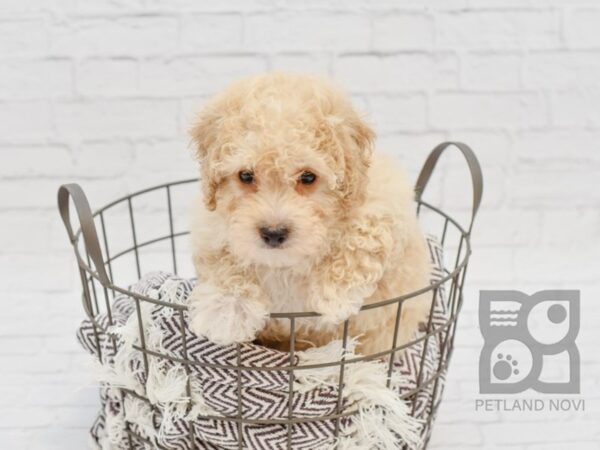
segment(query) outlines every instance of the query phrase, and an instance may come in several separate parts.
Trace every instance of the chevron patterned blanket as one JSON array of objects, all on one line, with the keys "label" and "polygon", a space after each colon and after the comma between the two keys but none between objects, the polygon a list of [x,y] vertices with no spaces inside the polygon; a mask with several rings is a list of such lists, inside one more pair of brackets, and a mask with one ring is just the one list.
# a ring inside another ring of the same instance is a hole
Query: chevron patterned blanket
[{"label": "chevron patterned blanket", "polygon": [[[294,371],[292,381],[287,370],[259,370],[265,368],[311,365],[339,360],[344,351],[338,340],[323,347],[296,353],[291,361],[290,355],[250,343],[228,346],[219,346],[192,332],[188,326],[186,312],[179,312],[167,304],[185,304],[195,282],[162,272],[155,272],[146,275],[128,289],[134,292],[160,300],[162,304],[140,302],[138,311],[135,300],[126,295],[116,295],[111,305],[111,314],[101,313],[95,316],[96,328],[90,319],[83,321],[76,334],[81,345],[95,357],[95,375],[100,383],[101,409],[91,429],[93,448],[106,449],[277,449],[287,448],[312,450],[333,448],[348,449],[376,449],[421,448],[423,438],[428,432],[426,421],[443,388],[443,376],[423,390],[403,401],[399,396],[415,388],[419,380],[429,380],[437,371],[443,332],[397,353],[393,362],[394,370],[388,387],[388,361],[364,361],[347,364],[344,379],[343,399],[338,403],[339,366]],[[433,326],[438,328],[447,320],[449,308],[441,288],[434,304]],[[442,249],[434,238],[428,238],[433,269],[432,281],[442,276]],[[340,419],[318,419],[335,413],[343,411],[357,413]],[[158,356],[145,356],[138,350],[142,344]],[[354,357],[354,341],[345,351],[346,360]],[[282,422],[291,415],[298,419],[290,426]],[[244,423],[235,422],[238,407],[242,412]],[[241,383],[237,382],[238,370],[220,366],[240,366]],[[290,385],[293,389],[291,407],[288,400]],[[185,358],[199,364],[182,364]],[[139,320],[143,323],[141,336]]]}]

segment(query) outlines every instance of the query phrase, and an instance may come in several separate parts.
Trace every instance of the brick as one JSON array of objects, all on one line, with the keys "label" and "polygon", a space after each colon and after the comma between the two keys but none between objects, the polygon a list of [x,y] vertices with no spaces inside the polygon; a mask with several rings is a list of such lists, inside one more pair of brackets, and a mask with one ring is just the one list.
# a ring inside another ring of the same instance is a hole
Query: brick
[{"label": "brick", "polygon": [[[452,354],[452,362],[453,366],[459,369],[466,368],[467,372],[460,374],[464,376],[465,373],[469,373],[469,377],[474,371],[477,376],[477,366],[473,363],[479,359],[481,351],[481,346],[475,346],[473,347],[464,347],[457,350]],[[483,340],[477,340],[483,345]]]},{"label": "brick", "polygon": [[35,0],[4,0],[2,6],[2,14],[8,16],[25,17],[26,15],[35,16],[45,13],[55,13],[64,14],[75,11],[75,7],[78,0],[48,0],[41,4]]},{"label": "brick", "polygon": [[[29,448],[43,448],[46,450],[80,450],[89,447],[89,439],[88,430],[84,428],[64,428],[48,428],[32,430],[29,439]],[[97,413],[92,406],[85,413],[88,418],[88,423],[92,423]],[[81,413],[84,413],[82,409]]]},{"label": "brick", "polygon": [[87,178],[106,178],[122,176],[133,164],[133,149],[131,143],[118,140],[113,141],[89,142],[84,142],[74,148],[73,153],[75,171],[79,176]]},{"label": "brick", "polygon": [[297,12],[287,13],[261,14],[246,16],[244,24],[244,48],[254,51],[259,50],[271,52],[285,50],[310,50],[359,51],[368,49],[370,38],[370,27],[368,17],[364,15],[343,13],[331,14],[324,14]]},{"label": "brick", "polygon": [[41,338],[21,337],[0,337],[0,355],[14,355],[35,354],[39,352],[42,342]]},{"label": "brick", "polygon": [[488,247],[482,247],[480,246],[474,249],[471,259],[470,257],[468,276],[471,283],[478,283],[482,281],[492,281],[498,284],[505,283],[511,283],[515,277],[513,256],[515,251],[504,246]]},{"label": "brick", "polygon": [[373,49],[378,50],[389,51],[411,49],[428,49],[432,47],[434,43],[434,19],[428,15],[422,14],[391,14],[389,15],[377,16],[373,23]]},{"label": "brick", "polygon": [[465,90],[519,90],[521,82],[521,58],[518,54],[487,53],[477,52],[475,53],[468,53],[462,61],[462,85]]},{"label": "brick", "polygon": [[181,47],[182,51],[192,53],[202,51],[222,51],[240,49],[242,42],[242,16],[235,14],[204,14],[202,15],[185,15],[182,19],[181,27],[180,31],[181,35]]},{"label": "brick", "polygon": [[173,11],[178,13],[183,12],[196,12],[217,14],[224,13],[236,13],[243,12],[247,13],[256,12],[267,12],[286,7],[288,4],[279,5],[271,0],[222,0],[218,2],[199,2],[195,0],[179,0],[175,1],[169,0],[153,0],[151,10],[163,12]]},{"label": "brick", "polygon": [[556,422],[539,422],[532,426],[528,423],[510,423],[510,425],[500,423],[494,424],[483,424],[481,431],[485,441],[490,443],[507,445],[508,444],[535,444],[550,443],[574,446],[579,442],[594,441],[597,437],[597,422],[580,420],[568,421],[562,420],[560,426],[556,426]]},{"label": "brick", "polygon": [[434,95],[431,101],[430,112],[432,125],[443,128],[466,129],[486,128],[490,129],[507,127],[526,128],[534,126],[542,126],[548,122],[547,113],[547,107],[543,98],[536,94],[513,94],[459,93],[449,92]]},{"label": "brick", "polygon": [[[478,288],[486,286],[483,284],[476,284],[472,286],[469,279],[468,285],[463,286],[463,294],[465,298],[461,312],[461,316],[459,320],[461,329],[464,329],[468,331],[475,331],[479,334],[478,302],[479,293],[479,289],[473,289],[474,286]],[[477,337],[476,342],[480,339]],[[490,283],[489,279],[486,283]]]},{"label": "brick", "polygon": [[[70,268],[73,261],[71,255],[47,255],[41,254],[34,258],[23,255],[10,255],[2,254],[0,257],[0,267],[5,274],[4,290],[17,291],[26,286],[29,292],[40,292],[58,290],[70,290],[74,285],[74,280],[70,271],[65,269]],[[36,274],[35,283],[31,282],[33,274]]]},{"label": "brick", "polygon": [[462,11],[458,13],[453,12],[440,14],[436,17],[437,41],[437,46],[441,48],[496,49],[547,48],[556,47],[559,43],[559,31],[560,27],[559,16],[555,11]]},{"label": "brick", "polygon": [[[518,279],[528,283],[537,283],[536,290],[544,289],[544,284],[548,289],[548,283],[555,285],[565,285],[573,287],[581,282],[588,282],[597,279],[597,249],[581,241],[575,245],[563,246],[558,256],[554,247],[548,246],[538,248],[534,251],[530,248],[524,248],[516,249],[514,257],[515,269]],[[518,289],[523,286],[514,285]]]},{"label": "brick", "polygon": [[17,14],[30,13],[35,11],[35,6],[33,1],[21,0],[5,0],[2,5],[3,9],[3,14],[12,14],[16,15]]},{"label": "brick", "polygon": [[479,0],[478,4],[479,4],[481,10],[491,9],[504,10],[527,9],[527,10],[540,9],[548,9],[548,1],[546,0]]},{"label": "brick", "polygon": [[416,180],[418,172],[422,166],[429,151],[437,144],[445,139],[445,134],[436,132],[412,133],[403,132],[390,134],[384,133],[378,135],[376,141],[376,150],[398,156],[403,167],[411,174],[412,178]]},{"label": "brick", "polygon": [[52,411],[47,409],[26,407],[11,407],[11,409],[0,409],[0,428],[9,428],[38,427],[48,426],[52,421],[54,415]]},{"label": "brick", "polygon": [[49,98],[65,96],[72,92],[72,68],[69,60],[37,60],[31,61],[11,60],[3,63],[3,68],[0,72],[0,98],[21,98],[25,99],[34,98]]},{"label": "brick", "polygon": [[504,208],[487,208],[481,210],[477,217],[476,228],[479,232],[474,233],[472,240],[473,247],[478,249],[484,246],[510,246],[531,245],[540,242],[540,229],[542,226],[542,220],[541,213],[537,211],[519,210]]},{"label": "brick", "polygon": [[62,138],[77,139],[105,139],[117,137],[157,136],[174,136],[177,132],[177,116],[178,106],[176,102],[172,100],[135,99],[129,100],[111,100],[76,101],[61,103],[55,107],[57,132]]},{"label": "brick", "polygon": [[129,176],[140,181],[140,185],[146,184],[147,186],[180,179],[193,178],[197,176],[198,172],[198,167],[197,162],[193,159],[191,150],[186,138],[182,137],[182,139],[175,141],[165,141],[137,142],[134,149],[135,164],[131,165],[128,172]]},{"label": "brick", "polygon": [[39,19],[33,19],[29,20],[0,21],[0,53],[3,57],[12,56],[26,57],[27,56],[44,54],[48,49],[47,31],[43,20]]},{"label": "brick", "polygon": [[540,170],[534,165],[523,165],[511,175],[511,185],[510,200],[513,206],[545,208],[556,208],[561,209],[594,205],[600,195],[596,188],[596,181],[600,175],[599,170],[588,167],[566,168],[555,168],[547,170]]},{"label": "brick", "polygon": [[[14,317],[2,318],[2,330],[0,330],[0,335],[8,337],[37,337],[60,336],[64,329],[75,329],[79,324],[81,320],[80,312],[83,312],[80,305],[78,305],[74,297],[71,301],[71,311],[77,311],[79,315],[59,315],[47,313],[32,314],[15,323]],[[55,267],[65,268],[69,266],[59,259],[55,257]],[[62,287],[64,291],[69,291],[75,285],[70,285],[63,283]],[[63,354],[56,359],[68,360],[69,355]],[[29,294],[36,291],[33,289],[29,289]],[[76,305],[76,309],[72,307]],[[28,362],[28,360],[23,361]]]},{"label": "brick", "polygon": [[562,127],[579,127],[577,126],[596,128],[600,128],[600,110],[597,106],[600,102],[600,91],[589,89],[582,91],[573,91],[573,90],[557,92],[553,94],[551,102],[553,124]]},{"label": "brick", "polygon": [[61,385],[51,384],[39,384],[29,387],[27,397],[24,399],[27,405],[36,406],[92,406],[97,404],[98,400],[98,390],[96,386],[84,388],[78,385],[68,384]]},{"label": "brick", "polygon": [[72,9],[80,15],[103,15],[110,14],[115,16],[120,15],[141,14],[146,12],[144,2],[143,0],[116,0],[108,2],[77,0],[70,0],[73,4]]},{"label": "brick", "polygon": [[523,81],[525,87],[539,89],[578,89],[584,86],[596,88],[600,87],[600,52],[592,51],[579,52],[569,51],[549,51],[532,53],[524,60]]},{"label": "brick", "polygon": [[54,135],[54,130],[51,106],[49,102],[44,100],[37,100],[35,101],[12,101],[0,103],[0,121],[3,131],[0,137],[0,143],[29,142],[37,142],[44,141]]},{"label": "brick", "polygon": [[[565,445],[564,443],[554,443],[556,444],[548,443],[541,444],[536,444],[527,446],[525,450],[563,450]],[[575,445],[577,450],[598,450],[599,447],[597,443],[589,443],[579,442]]]},{"label": "brick", "polygon": [[[456,348],[475,348],[479,349],[483,346],[483,342],[479,328],[467,328],[463,322],[461,317],[460,324],[460,330],[457,334],[455,338],[455,342]],[[476,300],[471,298],[469,300]]]},{"label": "brick", "polygon": [[333,76],[352,92],[380,93],[411,91],[429,89],[446,89],[456,87],[458,83],[457,60],[453,55],[443,54],[411,54],[383,55],[343,55],[333,61]]},{"label": "brick", "polygon": [[88,407],[66,406],[62,406],[53,408],[56,413],[56,421],[67,428],[76,428],[85,429],[89,427],[89,423],[95,418],[95,413],[92,408]]},{"label": "brick", "polygon": [[162,95],[189,95],[214,94],[232,81],[250,75],[264,72],[267,64],[263,58],[249,55],[247,56],[232,56],[182,57],[171,60],[147,60],[141,63],[140,83],[142,92],[149,96]]},{"label": "brick", "polygon": [[598,48],[600,45],[600,36],[598,32],[598,23],[600,23],[600,10],[596,8],[580,8],[582,9],[567,10],[565,14],[565,32],[567,44],[571,47],[576,48]]},{"label": "brick", "polygon": [[[22,401],[22,394],[26,393],[26,389],[18,390],[15,389],[14,386],[0,386],[0,408],[6,407],[10,407],[18,402]],[[7,430],[2,430],[0,433],[0,442],[6,442],[2,440],[3,432]]]},{"label": "brick", "polygon": [[[500,423],[519,423],[528,424],[534,428],[540,422],[553,423],[561,423],[565,421],[565,415],[570,414],[562,411],[543,411],[504,411],[500,413]],[[535,393],[528,398],[544,398]],[[540,439],[539,442],[551,444],[551,441],[547,441],[544,439]],[[528,444],[524,441],[519,441],[518,444]],[[512,449],[512,443],[509,443],[508,447]],[[546,365],[544,365],[544,371],[546,371]],[[551,381],[550,377],[545,379]],[[580,449],[576,445],[575,448]],[[562,381],[566,381],[564,378]],[[571,399],[575,399],[572,396]]]},{"label": "brick", "polygon": [[472,423],[454,424],[448,424],[438,423],[434,428],[431,445],[434,446],[443,444],[446,449],[448,446],[457,445],[461,448],[465,448],[464,445],[480,445],[482,442],[482,438],[479,429],[479,427]]},{"label": "brick", "polygon": [[520,163],[539,165],[543,163],[546,168],[559,171],[571,169],[580,170],[600,163],[600,155],[590,143],[600,140],[600,131],[593,131],[573,129],[569,130],[555,130],[531,131],[519,133],[515,145],[515,159]]},{"label": "brick", "polygon": [[472,329],[478,329],[479,325],[479,321],[477,303],[479,295],[479,285],[472,285],[470,281],[469,275],[467,275],[468,282],[463,289],[463,294],[465,298],[465,302],[463,304],[463,309],[459,320],[461,328]]},{"label": "brick", "polygon": [[[63,353],[78,354],[81,350],[81,346],[77,341],[73,339],[71,335],[67,335],[65,336],[57,336],[45,337],[44,340],[45,347],[49,353]],[[104,301],[103,297],[101,295],[101,301]]]},{"label": "brick", "polygon": [[3,159],[10,160],[10,164],[0,164],[0,176],[4,178],[29,177],[46,175],[50,173],[54,176],[57,177],[72,173],[74,164],[72,154],[66,146],[62,145],[47,145],[17,145],[19,146],[7,145],[0,148],[0,155]]},{"label": "brick", "polygon": [[11,449],[18,450],[26,450],[28,447],[28,437],[29,435],[27,430],[18,430],[0,429],[0,442],[10,442],[11,446]]},{"label": "brick", "polygon": [[272,55],[270,58],[270,69],[278,71],[297,72],[318,74],[325,76],[329,76],[329,72],[331,63],[331,57],[328,53],[313,52],[311,53],[285,53]]},{"label": "brick", "polygon": [[[27,355],[11,356],[11,365],[3,368],[8,373],[26,374],[47,373],[56,373],[64,371],[69,362],[69,356],[56,354],[49,355],[45,354],[39,354],[37,355]],[[3,420],[0,421],[4,424],[7,423]]]},{"label": "brick", "polygon": [[174,18],[145,16],[147,17],[127,17],[110,20],[101,18],[83,18],[66,23],[62,22],[54,25],[50,31],[51,52],[61,55],[86,56],[130,56],[137,55],[141,56],[157,54],[173,51],[178,47],[178,21]]},{"label": "brick", "polygon": [[[49,230],[52,219],[46,215],[40,213],[36,211],[30,212],[21,212],[17,215],[13,211],[0,213],[0,222],[4,231],[0,235],[0,247],[3,253],[23,253],[35,255],[50,249],[50,235]],[[26,239],[17,239],[16,236],[26,236]]]},{"label": "brick", "polygon": [[471,399],[460,399],[456,401],[451,401],[447,398],[445,396],[441,406],[443,413],[442,418],[436,423],[451,424],[466,422],[484,423],[497,422],[500,416],[496,413],[484,413],[478,412],[474,415],[475,402]]},{"label": "brick", "polygon": [[424,131],[427,126],[427,103],[425,95],[421,94],[413,94],[415,95],[395,96],[381,96],[371,97],[370,101],[370,106],[372,111],[371,118],[378,132],[384,132],[405,130],[416,131]]},{"label": "brick", "polygon": [[122,58],[113,58],[111,59],[87,59],[82,61],[77,65],[76,74],[76,83],[78,93],[89,96],[125,96],[137,93],[138,79],[138,64],[134,59]]},{"label": "brick", "polygon": [[[544,244],[561,245],[577,245],[583,236],[593,242],[594,241],[600,239],[600,215],[597,210],[585,209],[579,209],[575,210],[549,210],[541,212],[541,239]],[[576,229],[577,233],[569,232]]]},{"label": "brick", "polygon": [[[417,0],[406,0],[402,2],[401,6],[394,0],[381,0],[374,2],[367,0],[348,0],[343,3],[349,9],[369,12],[371,11],[379,13],[392,13],[410,11],[421,12],[424,8],[424,2]],[[313,9],[338,11],[340,8],[340,3],[336,0],[306,0],[300,3],[292,2],[284,3],[290,9]],[[442,11],[451,10],[460,10],[465,9],[468,5],[468,0],[429,0],[426,4],[437,9]]]},{"label": "brick", "polygon": [[[458,387],[458,383],[451,377],[446,380],[446,383],[444,389],[443,396],[444,402],[439,406],[443,410],[445,407],[446,401],[452,401],[460,399],[460,395]],[[444,415],[445,418],[445,412]]]},{"label": "brick", "polygon": [[[21,289],[11,293],[11,298],[15,299],[10,311],[4,312],[3,317],[10,320],[28,315],[38,318],[42,316],[49,317],[54,315],[67,314],[70,309],[72,312],[72,305],[68,302],[74,300],[78,294],[68,293],[64,293],[46,292],[44,295],[47,302],[43,303],[39,301],[40,295],[38,292]],[[61,240],[68,244],[68,240],[65,233]],[[73,275],[75,272],[76,262],[73,260],[72,268]],[[64,250],[68,249],[67,244]],[[7,294],[6,290],[2,293]]]}]

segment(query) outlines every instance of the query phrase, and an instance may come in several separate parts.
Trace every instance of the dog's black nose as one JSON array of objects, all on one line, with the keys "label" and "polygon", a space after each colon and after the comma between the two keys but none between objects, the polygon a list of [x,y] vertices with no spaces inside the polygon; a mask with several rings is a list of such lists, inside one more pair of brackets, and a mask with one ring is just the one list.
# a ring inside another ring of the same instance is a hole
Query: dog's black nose
[{"label": "dog's black nose", "polygon": [[263,241],[269,246],[274,248],[280,246],[286,239],[289,233],[288,228],[284,227],[271,228],[269,227],[262,227],[258,230]]}]

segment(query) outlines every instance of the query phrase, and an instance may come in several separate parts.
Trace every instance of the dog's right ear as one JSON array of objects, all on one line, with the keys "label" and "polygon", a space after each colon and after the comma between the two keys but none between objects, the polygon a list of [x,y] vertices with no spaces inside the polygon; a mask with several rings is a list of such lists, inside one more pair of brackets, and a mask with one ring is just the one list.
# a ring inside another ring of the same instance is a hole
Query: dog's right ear
[{"label": "dog's right ear", "polygon": [[215,148],[217,137],[217,128],[218,116],[214,110],[209,106],[202,111],[196,119],[194,124],[189,131],[194,147],[194,153],[195,157],[200,164],[200,168],[201,184],[204,196],[204,202],[208,210],[214,210],[216,207],[216,192],[218,185],[217,177],[211,163],[216,157],[217,152]]},{"label": "dog's right ear", "polygon": [[341,189],[343,197],[343,201],[347,208],[351,208],[363,202],[365,198],[368,180],[367,173],[370,163],[373,147],[373,143],[375,135],[373,131],[352,108],[347,113],[338,127],[339,142],[342,142],[344,163],[344,177]]}]

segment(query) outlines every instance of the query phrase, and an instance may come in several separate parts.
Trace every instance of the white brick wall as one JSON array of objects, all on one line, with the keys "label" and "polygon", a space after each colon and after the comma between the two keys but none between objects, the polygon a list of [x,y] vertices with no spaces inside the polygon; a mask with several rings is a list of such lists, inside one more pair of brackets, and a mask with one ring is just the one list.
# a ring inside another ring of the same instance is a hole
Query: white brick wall
[{"label": "white brick wall", "polygon": [[[237,77],[274,68],[329,74],[346,86],[379,133],[379,147],[400,156],[414,174],[432,145],[444,139],[464,140],[475,148],[485,169],[486,193],[473,240],[474,249],[465,304],[444,402],[431,444],[434,449],[600,450],[600,326],[599,282],[600,216],[600,6],[595,0],[444,0],[434,1],[312,0],[301,2],[278,0],[224,0],[212,3],[193,0],[4,0],[0,6],[0,235],[0,291],[5,303],[0,319],[0,447],[13,450],[85,449],[86,431],[98,405],[95,390],[82,368],[85,357],[74,341],[74,330],[81,317],[73,259],[54,204],[57,186],[68,181],[81,182],[96,207],[121,194],[153,184],[195,175],[184,134],[192,113],[200,107],[206,97]],[[477,390],[477,361],[481,340],[477,325],[477,295],[480,288],[511,288],[529,291],[561,287],[582,289],[583,312],[580,345],[586,412],[559,415],[474,412]],[[466,217],[470,194],[460,159],[448,156],[430,193],[446,209]]]}]

